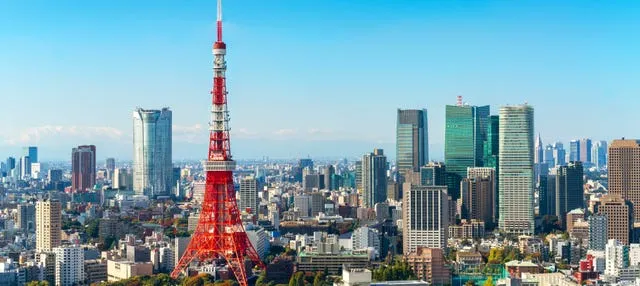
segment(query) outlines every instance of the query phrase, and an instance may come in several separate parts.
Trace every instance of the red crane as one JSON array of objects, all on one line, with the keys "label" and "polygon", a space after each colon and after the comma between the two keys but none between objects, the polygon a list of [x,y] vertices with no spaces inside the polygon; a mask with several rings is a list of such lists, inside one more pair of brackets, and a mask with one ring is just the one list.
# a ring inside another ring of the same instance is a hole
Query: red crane
[{"label": "red crane", "polygon": [[206,175],[206,187],[199,220],[190,242],[180,260],[171,274],[172,278],[177,278],[195,259],[199,264],[212,263],[224,260],[235,275],[240,286],[247,286],[247,275],[245,267],[245,256],[264,269],[264,264],[260,259],[256,251],[250,242],[242,224],[240,213],[237,205],[233,181],[233,172],[235,165],[230,152],[229,123],[227,104],[227,93],[225,80],[226,64],[225,58],[226,52],[226,45],[222,40],[222,23],[221,0],[218,0],[217,25],[217,41],[213,44],[214,66],[211,118],[209,126],[210,132],[208,158],[203,164]]}]

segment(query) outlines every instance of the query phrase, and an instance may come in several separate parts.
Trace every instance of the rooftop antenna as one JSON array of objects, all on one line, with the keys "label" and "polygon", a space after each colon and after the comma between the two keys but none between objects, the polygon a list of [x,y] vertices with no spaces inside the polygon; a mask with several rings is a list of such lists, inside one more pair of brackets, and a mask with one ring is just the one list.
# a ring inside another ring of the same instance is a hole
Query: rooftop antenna
[{"label": "rooftop antenna", "polygon": [[457,106],[463,106],[463,97],[460,95],[458,95],[457,98]]}]

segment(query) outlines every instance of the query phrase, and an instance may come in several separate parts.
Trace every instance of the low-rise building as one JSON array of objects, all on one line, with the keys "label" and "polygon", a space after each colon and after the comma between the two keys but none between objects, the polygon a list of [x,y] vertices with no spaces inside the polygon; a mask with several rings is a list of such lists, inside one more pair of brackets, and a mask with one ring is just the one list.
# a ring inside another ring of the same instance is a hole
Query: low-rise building
[{"label": "low-rise building", "polygon": [[521,273],[527,273],[536,274],[541,272],[541,268],[536,264],[530,261],[521,261],[513,260],[505,263],[505,268],[507,272],[513,277],[521,277]]},{"label": "low-rise building", "polygon": [[86,282],[90,284],[95,283],[102,282],[106,282],[108,278],[107,275],[107,265],[106,260],[98,259],[92,260],[85,260],[84,265],[85,276]]},{"label": "low-rise building", "polygon": [[126,260],[107,260],[107,269],[108,281],[117,281],[130,278],[135,276],[152,275],[153,273],[153,265],[149,262],[143,263],[139,263],[133,262]]},{"label": "low-rise building", "polygon": [[364,268],[368,266],[370,261],[370,254],[366,251],[344,251],[336,253],[326,252],[310,252],[302,251],[297,257],[297,271],[314,272],[327,270],[331,274],[337,274],[341,273],[343,265],[349,265],[355,268]]},{"label": "low-rise building", "polygon": [[475,220],[462,220],[461,225],[450,225],[448,229],[450,238],[459,239],[477,239],[485,237],[485,225],[483,221],[473,219]]},{"label": "low-rise building", "polygon": [[434,248],[418,247],[416,251],[412,252],[405,256],[405,259],[418,278],[434,285],[447,285],[451,283],[451,275],[450,270],[446,267],[443,250],[439,248]]}]

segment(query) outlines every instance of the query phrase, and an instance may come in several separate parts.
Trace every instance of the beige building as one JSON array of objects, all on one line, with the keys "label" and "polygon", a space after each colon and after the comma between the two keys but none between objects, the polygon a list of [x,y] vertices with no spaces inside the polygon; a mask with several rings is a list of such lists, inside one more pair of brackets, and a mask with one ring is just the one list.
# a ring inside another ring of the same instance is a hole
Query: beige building
[{"label": "beige building", "polygon": [[126,260],[107,260],[107,269],[108,281],[117,281],[130,278],[135,276],[152,275],[153,273],[153,265],[149,262],[143,263],[137,262],[133,262]]},{"label": "beige building", "polygon": [[[638,140],[613,140],[609,147],[608,172],[608,188],[609,194],[620,195],[623,199],[631,201],[634,206],[640,205],[640,144]],[[640,207],[636,207],[633,211],[636,222],[640,222]]]},{"label": "beige building", "polygon": [[54,200],[44,200],[36,203],[36,250],[40,252],[51,252],[56,247],[61,246],[61,202]]},{"label": "beige building", "polygon": [[607,224],[608,234],[607,239],[615,239],[626,245],[629,245],[630,237],[630,232],[633,212],[630,205],[619,195],[609,195],[601,197],[600,204],[598,207],[598,214],[602,214],[607,216]]},{"label": "beige building", "polygon": [[575,209],[570,211],[569,211],[566,216],[566,222],[567,230],[568,232],[572,232],[575,223],[579,220],[585,221],[585,214],[583,209]]},{"label": "beige building", "polygon": [[418,247],[415,251],[405,256],[405,259],[413,271],[419,279],[426,281],[434,285],[451,285],[451,274],[449,270],[446,266],[444,257],[443,250],[439,248],[434,248]]}]

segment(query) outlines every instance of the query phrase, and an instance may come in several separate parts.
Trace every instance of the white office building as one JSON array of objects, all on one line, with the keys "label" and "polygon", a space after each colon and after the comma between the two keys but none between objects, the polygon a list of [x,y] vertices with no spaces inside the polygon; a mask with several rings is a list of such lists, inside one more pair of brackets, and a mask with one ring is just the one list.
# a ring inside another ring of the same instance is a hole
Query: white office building
[{"label": "white office building", "polygon": [[351,249],[356,250],[361,250],[371,248],[375,250],[375,256],[376,258],[380,256],[381,248],[380,233],[375,229],[364,226],[357,229],[353,232],[351,241],[352,245]]},{"label": "white office building", "polygon": [[84,280],[84,254],[83,249],[77,246],[63,246],[54,248],[53,251],[55,255],[55,281],[57,286],[71,286],[76,285]]},{"label": "white office building", "polygon": [[499,194],[499,228],[507,233],[522,234],[534,234],[534,172],[533,168],[534,154],[534,140],[533,136],[534,124],[534,112],[531,106],[526,104],[515,106],[504,106],[500,108],[499,117]]},{"label": "white office building", "polygon": [[416,250],[418,246],[423,246],[433,248],[445,248],[447,245],[447,241],[449,222],[449,202],[446,186],[419,186],[406,183],[403,186],[403,250],[406,255]]}]

